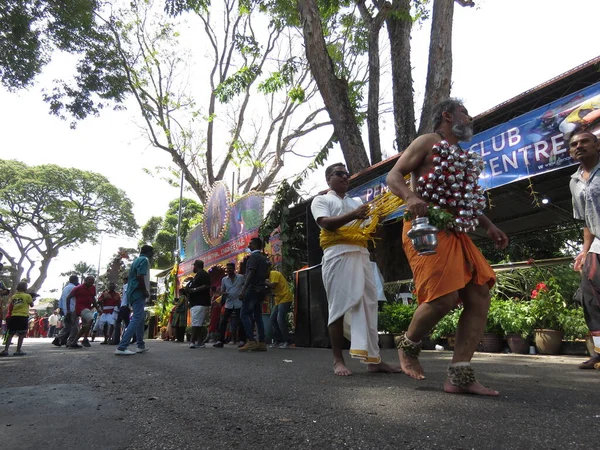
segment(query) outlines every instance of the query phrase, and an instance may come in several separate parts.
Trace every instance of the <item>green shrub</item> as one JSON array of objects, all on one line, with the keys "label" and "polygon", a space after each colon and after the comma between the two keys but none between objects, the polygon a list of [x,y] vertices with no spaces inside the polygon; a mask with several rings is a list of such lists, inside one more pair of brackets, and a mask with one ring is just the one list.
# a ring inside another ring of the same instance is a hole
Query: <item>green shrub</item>
[{"label": "green shrub", "polygon": [[499,299],[494,296],[491,301],[484,332],[487,333],[492,333],[502,335],[503,331],[501,323],[502,309],[504,305],[504,301]]},{"label": "green shrub", "polygon": [[453,310],[440,320],[431,332],[430,337],[431,340],[436,340],[445,337],[452,336],[455,334],[459,319],[464,307],[460,306]]},{"label": "green shrub", "polygon": [[549,329],[556,330],[561,330],[561,318],[566,306],[565,300],[561,294],[556,280],[551,279],[544,283],[539,283],[532,292],[531,297],[531,313],[534,320],[534,324],[535,328]]},{"label": "green shrub", "polygon": [[576,308],[570,308],[563,311],[560,318],[561,327],[564,332],[564,339],[567,340],[584,339],[588,336],[589,330],[584,315],[583,310],[580,306]]},{"label": "green shrub", "polygon": [[380,331],[391,333],[401,333],[407,330],[416,309],[417,305],[414,304],[410,305],[406,305],[401,302],[386,302],[382,308],[378,315],[378,327]]},{"label": "green shrub", "polygon": [[531,304],[529,301],[507,300],[501,300],[498,313],[500,325],[504,334],[518,334],[524,338],[528,338],[532,334],[534,326],[534,319],[531,312]]}]

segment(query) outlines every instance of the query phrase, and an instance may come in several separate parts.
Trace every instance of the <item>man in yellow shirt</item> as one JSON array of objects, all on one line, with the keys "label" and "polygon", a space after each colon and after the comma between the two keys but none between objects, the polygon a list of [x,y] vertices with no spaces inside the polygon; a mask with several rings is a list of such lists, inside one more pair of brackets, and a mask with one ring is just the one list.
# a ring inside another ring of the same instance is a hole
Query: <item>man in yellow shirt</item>
[{"label": "man in yellow shirt", "polygon": [[293,296],[288,283],[284,276],[279,272],[274,270],[270,270],[269,277],[265,282],[272,290],[275,304],[270,317],[271,328],[273,335],[273,342],[270,347],[273,348],[280,348],[284,349],[289,348],[291,342],[287,322],[287,317],[293,301]]},{"label": "man in yellow shirt", "polygon": [[0,352],[0,356],[9,356],[8,350],[11,343],[12,338],[16,333],[18,336],[17,350],[12,356],[24,356],[25,354],[21,349],[24,338],[28,330],[29,307],[33,304],[33,299],[31,295],[27,293],[27,282],[20,282],[17,286],[17,292],[12,297],[10,301],[7,319],[7,332],[8,334],[4,350]]}]

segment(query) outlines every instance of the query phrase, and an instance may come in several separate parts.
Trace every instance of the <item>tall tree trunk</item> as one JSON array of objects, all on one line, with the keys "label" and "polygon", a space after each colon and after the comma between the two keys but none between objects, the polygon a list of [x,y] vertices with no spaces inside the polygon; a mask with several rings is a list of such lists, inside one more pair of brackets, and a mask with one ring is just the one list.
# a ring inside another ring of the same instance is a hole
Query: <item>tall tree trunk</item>
[{"label": "tall tree trunk", "polygon": [[347,80],[337,78],[335,72],[333,63],[327,51],[317,5],[315,0],[298,0],[298,8],[303,28],[303,33],[307,57],[313,75],[333,124],[335,133],[338,139],[348,168],[351,172],[355,173],[368,167],[369,162],[366,150],[363,143],[358,125],[348,97],[348,84]]},{"label": "tall tree trunk", "polygon": [[392,0],[393,12],[386,20],[390,46],[393,92],[394,123],[395,127],[397,151],[402,152],[416,136],[413,89],[410,54],[410,37],[412,26],[412,19],[410,15],[410,0]]},{"label": "tall tree trunk", "polygon": [[452,69],[452,32],[454,5],[454,0],[434,0],[431,28],[429,54],[428,69],[424,100],[419,127],[419,134],[432,132],[432,120],[431,116],[434,106],[441,100],[450,96]]},{"label": "tall tree trunk", "polygon": [[389,2],[376,3],[380,12],[373,18],[365,5],[365,0],[359,0],[357,5],[363,19],[368,24],[368,45],[369,79],[367,117],[368,135],[371,164],[374,164],[382,160],[382,156],[379,126],[379,110],[380,76],[379,38],[381,28],[386,17],[391,10],[392,6]]}]

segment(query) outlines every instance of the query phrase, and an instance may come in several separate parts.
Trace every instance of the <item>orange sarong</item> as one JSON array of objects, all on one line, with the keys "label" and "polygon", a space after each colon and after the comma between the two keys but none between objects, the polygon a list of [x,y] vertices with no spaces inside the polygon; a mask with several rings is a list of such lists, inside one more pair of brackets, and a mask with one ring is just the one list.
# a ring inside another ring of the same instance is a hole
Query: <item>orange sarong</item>
[{"label": "orange sarong", "polygon": [[436,255],[420,256],[414,249],[411,242],[406,233],[411,227],[411,222],[406,220],[404,224],[402,237],[403,247],[411,268],[415,285],[418,303],[429,302],[449,293],[462,289],[470,282],[480,285],[487,284],[490,288],[495,284],[496,278],[493,270],[480,251],[466,234],[462,233],[440,231],[438,235],[438,245]]}]

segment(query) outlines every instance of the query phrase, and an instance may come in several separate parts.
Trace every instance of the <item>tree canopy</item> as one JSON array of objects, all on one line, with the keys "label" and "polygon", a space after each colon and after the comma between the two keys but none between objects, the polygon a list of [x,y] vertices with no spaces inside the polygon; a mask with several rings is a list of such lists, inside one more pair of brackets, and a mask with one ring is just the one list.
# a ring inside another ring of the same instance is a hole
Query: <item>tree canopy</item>
[{"label": "tree canopy", "polygon": [[0,249],[12,267],[11,274],[12,290],[22,278],[31,279],[34,267],[40,274],[30,285],[31,289],[38,291],[46,277],[49,265],[62,249],[76,246],[86,242],[97,242],[100,233],[134,235],[138,227],[134,219],[131,202],[123,191],[114,186],[102,175],[92,172],[50,165],[29,166],[15,160],[0,160],[0,239]]},{"label": "tree canopy", "polygon": [[19,89],[31,85],[36,77],[50,60],[53,50],[76,51],[93,31],[95,24],[94,13],[102,2],[98,0],[3,0],[0,4],[0,82],[10,90]]},{"label": "tree canopy", "polygon": [[[179,199],[175,199],[169,203],[169,207],[164,217],[155,216],[150,218],[142,228],[142,238],[139,245],[148,244],[154,246],[154,255],[152,262],[154,268],[163,269],[168,268],[176,262],[175,255],[175,251],[177,247],[177,234],[179,203]],[[203,206],[192,199],[186,198],[182,198],[182,209],[180,234],[183,244],[191,228],[200,222],[203,214]]]}]

